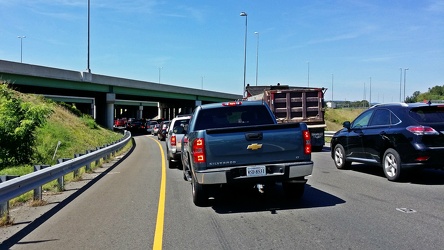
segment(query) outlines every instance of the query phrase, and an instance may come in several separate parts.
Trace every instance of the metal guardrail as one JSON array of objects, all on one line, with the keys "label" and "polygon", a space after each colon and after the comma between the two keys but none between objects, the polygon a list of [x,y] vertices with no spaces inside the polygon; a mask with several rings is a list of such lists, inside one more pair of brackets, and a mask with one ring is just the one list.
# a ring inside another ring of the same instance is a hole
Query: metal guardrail
[{"label": "metal guardrail", "polygon": [[325,138],[326,137],[331,137],[335,134],[333,133],[336,133],[336,131],[324,131]]},{"label": "metal guardrail", "polygon": [[8,208],[9,200],[14,198],[29,191],[40,188],[47,183],[60,178],[69,173],[77,171],[79,169],[103,158],[109,158],[111,154],[113,154],[125,146],[131,138],[131,134],[128,130],[124,132],[124,137],[108,146],[78,157],[64,161],[55,165],[21,176],[0,183],[0,215],[8,212]]}]

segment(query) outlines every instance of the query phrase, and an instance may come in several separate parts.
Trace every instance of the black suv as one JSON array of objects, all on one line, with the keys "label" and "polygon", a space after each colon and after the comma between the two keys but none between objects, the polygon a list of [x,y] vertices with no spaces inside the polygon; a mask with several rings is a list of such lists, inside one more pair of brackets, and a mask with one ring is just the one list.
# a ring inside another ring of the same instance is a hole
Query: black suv
[{"label": "black suv", "polygon": [[386,177],[391,181],[398,181],[407,169],[417,169],[426,167],[437,168],[444,168],[443,158],[444,154],[444,104],[416,103],[412,104],[398,103],[396,104],[382,104],[374,106],[363,112],[353,122],[345,121],[343,129],[335,133],[331,141],[331,155],[337,168],[342,169],[350,167],[352,162],[375,164],[381,166]]}]

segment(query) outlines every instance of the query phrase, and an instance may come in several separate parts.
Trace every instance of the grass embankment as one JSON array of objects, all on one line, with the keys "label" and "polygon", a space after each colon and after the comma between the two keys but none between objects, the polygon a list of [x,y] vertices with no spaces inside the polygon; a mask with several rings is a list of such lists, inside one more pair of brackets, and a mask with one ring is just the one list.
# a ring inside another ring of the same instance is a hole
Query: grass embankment
[{"label": "grass embankment", "polygon": [[[8,166],[0,170],[0,175],[15,175],[20,176],[33,172],[33,165],[55,165],[58,158],[73,158],[75,153],[84,153],[88,150],[116,141],[122,137],[123,135],[98,126],[92,117],[86,115],[76,116],[66,108],[51,101],[46,100],[39,96],[20,93],[16,91],[10,90],[14,97],[25,103],[30,103],[33,105],[47,105],[51,110],[50,114],[46,119],[41,126],[34,131],[35,139],[35,143],[33,147],[32,165]],[[33,196],[32,191],[10,201],[10,207],[32,200]],[[48,191],[59,191],[57,181],[55,180],[43,186],[43,190]],[[65,182],[74,181],[72,173],[65,176]],[[122,151],[127,151],[131,146],[130,142]],[[85,168],[81,168],[79,172],[80,176],[85,172]],[[93,170],[98,167],[92,162],[91,167]],[[56,152],[56,146],[60,140],[60,145]],[[77,177],[79,181],[82,177]],[[5,102],[5,99],[0,99]]]},{"label": "grass embankment", "polygon": [[337,131],[343,128],[342,124],[346,121],[352,121],[360,114],[364,111],[364,109],[348,108],[335,109],[327,108],[325,114],[325,119],[327,127],[326,130],[329,131]]}]

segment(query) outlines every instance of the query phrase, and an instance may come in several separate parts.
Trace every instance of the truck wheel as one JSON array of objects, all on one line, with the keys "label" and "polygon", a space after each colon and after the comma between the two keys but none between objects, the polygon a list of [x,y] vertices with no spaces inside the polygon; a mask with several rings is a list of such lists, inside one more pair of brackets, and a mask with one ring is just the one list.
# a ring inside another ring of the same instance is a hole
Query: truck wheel
[{"label": "truck wheel", "polygon": [[389,148],[384,153],[382,165],[384,173],[388,180],[393,181],[399,181],[401,178],[401,162],[400,157],[397,151],[393,149]]},{"label": "truck wheel", "polygon": [[284,192],[285,196],[288,198],[296,200],[299,200],[303,195],[305,187],[305,183],[299,183],[283,182],[282,185]]},{"label": "truck wheel", "polygon": [[202,207],[207,205],[208,203],[208,196],[206,190],[203,185],[199,184],[195,179],[196,178],[192,177],[192,191],[193,201],[196,206]]},{"label": "truck wheel", "polygon": [[170,159],[168,159],[168,165],[169,169],[172,169],[177,167],[177,164]]},{"label": "truck wheel", "polygon": [[351,162],[347,161],[346,162],[345,151],[342,145],[338,144],[334,147],[334,156],[333,154],[335,166],[339,169],[347,169],[351,166]]}]

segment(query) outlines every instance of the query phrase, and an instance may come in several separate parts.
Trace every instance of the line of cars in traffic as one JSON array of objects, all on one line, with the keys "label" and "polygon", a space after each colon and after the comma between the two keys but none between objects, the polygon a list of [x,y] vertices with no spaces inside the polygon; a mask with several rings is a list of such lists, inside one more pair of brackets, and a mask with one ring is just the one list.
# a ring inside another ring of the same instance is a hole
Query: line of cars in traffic
[{"label": "line of cars in traffic", "polygon": [[153,120],[155,119],[146,119],[126,118],[120,118],[114,120],[114,129],[124,129],[129,131],[135,134],[149,134],[158,135],[158,132],[161,131],[161,133],[159,136],[159,140],[164,140],[164,134],[166,129],[164,124],[168,124],[169,121],[165,121],[162,119]]},{"label": "line of cars in traffic", "polygon": [[[336,132],[330,142],[330,153],[336,167],[341,170],[350,168],[353,162],[379,166],[386,177],[389,181],[400,181],[423,168],[431,168],[444,169],[444,164],[441,157],[444,153],[444,104],[418,103],[413,104],[398,103],[394,104],[379,104],[371,107],[363,112],[351,122],[347,121],[343,123],[344,128]],[[192,130],[190,122],[191,115],[178,116],[170,121],[163,121],[154,126],[153,134],[157,135],[158,139],[166,142],[166,151],[169,168],[177,168],[184,171],[184,179],[189,180],[185,173],[189,167],[184,161],[182,153],[187,151],[184,147],[189,141],[188,129]],[[217,145],[224,147],[235,147],[239,145],[227,145],[222,138],[216,136],[216,131],[224,133],[235,128],[212,127],[205,133],[211,133],[211,137],[216,140]],[[204,199],[199,199],[197,191],[203,189],[203,186],[195,181],[191,181],[193,189],[193,201],[197,204],[204,204]],[[198,145],[193,145],[194,158],[200,158],[194,154],[199,151]],[[254,130],[245,134],[247,140],[251,140]],[[262,145],[254,143],[248,147],[262,147]],[[213,149],[203,149],[203,153],[207,150],[216,153]],[[234,174],[231,170],[230,176]]]},{"label": "line of cars in traffic", "polygon": [[[430,103],[401,103],[377,104],[364,111],[352,121],[347,121],[343,123],[344,128],[336,132],[330,142],[330,154],[337,169],[349,169],[353,163],[363,163],[381,167],[386,178],[390,181],[399,181],[404,180],[423,168],[444,169],[444,164],[441,157],[444,153],[444,104],[434,104]],[[159,140],[167,140],[168,160],[171,168],[181,167],[180,154],[181,142],[191,116],[175,117],[164,132],[158,136]],[[182,128],[177,128],[178,124]]]}]

